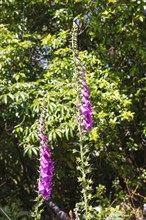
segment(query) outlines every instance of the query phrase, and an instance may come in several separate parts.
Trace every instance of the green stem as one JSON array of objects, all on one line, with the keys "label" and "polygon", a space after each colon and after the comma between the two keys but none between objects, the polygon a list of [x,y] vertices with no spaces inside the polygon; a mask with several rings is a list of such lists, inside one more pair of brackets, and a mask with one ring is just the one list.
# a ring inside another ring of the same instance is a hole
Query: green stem
[{"label": "green stem", "polygon": [[79,103],[81,103],[80,96],[80,91],[81,89],[79,83],[76,81],[79,81],[80,78],[82,73],[81,72],[80,65],[79,54],[77,46],[77,31],[78,31],[76,23],[74,21],[73,25],[72,42],[73,53],[74,65],[75,63],[74,72],[74,83],[76,84],[77,90],[77,101],[78,115],[77,113],[78,121],[79,139],[80,161],[81,160],[80,164],[82,183],[82,191],[84,203],[85,213],[85,219],[87,220],[88,212],[88,201],[86,187],[87,183],[86,176],[86,171],[85,162],[86,162],[84,150],[84,142],[83,138],[82,125],[81,126],[82,121],[82,117],[81,113],[79,109]]},{"label": "green stem", "polygon": [[87,220],[88,210],[88,201],[86,191],[86,174],[85,169],[86,169],[84,165],[85,163],[84,156],[84,152],[83,148],[84,148],[82,136],[81,126],[79,122],[78,128],[79,130],[79,139],[80,151],[81,163],[81,167],[82,181],[82,185],[83,195],[85,207],[85,216]]},{"label": "green stem", "polygon": [[[87,183],[86,176],[86,171],[85,162],[86,162],[84,150],[84,143],[83,134],[84,136],[82,129],[82,116],[80,111],[79,106],[77,106],[78,108],[78,115],[77,113],[78,119],[78,123],[79,139],[79,147],[80,155],[81,165],[80,163],[81,167],[81,171],[82,185],[82,191],[84,203],[85,213],[85,219],[87,219],[88,213],[88,202],[86,188],[86,181]],[[77,103],[81,103],[80,97],[79,93],[80,95],[80,87],[77,82],[77,93],[78,91],[77,99]],[[76,71],[77,71],[76,67],[75,70]]]}]

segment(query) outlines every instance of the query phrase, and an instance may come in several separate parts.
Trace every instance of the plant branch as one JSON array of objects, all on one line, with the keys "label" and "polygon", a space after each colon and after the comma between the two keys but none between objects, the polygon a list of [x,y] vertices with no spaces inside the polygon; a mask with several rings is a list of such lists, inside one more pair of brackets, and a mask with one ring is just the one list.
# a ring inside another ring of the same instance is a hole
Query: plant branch
[{"label": "plant branch", "polygon": [[9,220],[11,220],[11,219],[4,210],[0,207],[0,210],[5,217]]},{"label": "plant branch", "polygon": [[60,210],[60,208],[55,204],[51,201],[49,201],[47,202],[47,206],[49,206],[49,207],[54,214],[57,214],[55,215],[59,218],[56,219],[63,220],[74,220],[74,219],[69,217],[64,211]]}]

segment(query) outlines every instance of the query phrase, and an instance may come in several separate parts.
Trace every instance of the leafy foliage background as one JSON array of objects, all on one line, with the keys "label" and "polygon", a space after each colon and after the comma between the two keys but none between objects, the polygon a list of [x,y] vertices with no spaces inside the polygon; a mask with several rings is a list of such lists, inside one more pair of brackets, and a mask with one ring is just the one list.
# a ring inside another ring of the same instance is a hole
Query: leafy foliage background
[{"label": "leafy foliage background", "polygon": [[78,173],[76,169],[76,157],[72,150],[76,150],[77,133],[75,100],[77,95],[73,80],[73,73],[74,65],[72,55],[71,39],[73,19],[78,16],[79,28],[78,42],[81,62],[87,72],[87,80],[90,88],[91,100],[93,107],[94,128],[89,135],[89,140],[93,181],[94,181],[93,198],[93,207],[109,207],[127,203],[133,214],[138,207],[142,207],[145,200],[146,182],[146,103],[145,99],[146,91],[146,31],[146,5],[146,1],[108,0],[97,1],[83,0],[58,0],[54,1],[46,0],[26,0],[22,1],[16,0],[1,0],[0,5],[0,108],[0,168],[0,187],[1,195],[0,200],[1,206],[13,219],[31,219],[29,212],[33,207],[37,189],[39,146],[39,140],[37,131],[38,121],[41,110],[41,104],[45,99],[46,105],[46,115],[47,133],[51,143],[54,147],[53,155],[55,163],[55,173],[52,198],[61,208],[67,211],[74,208],[76,203],[80,201],[80,186],[78,182]]}]

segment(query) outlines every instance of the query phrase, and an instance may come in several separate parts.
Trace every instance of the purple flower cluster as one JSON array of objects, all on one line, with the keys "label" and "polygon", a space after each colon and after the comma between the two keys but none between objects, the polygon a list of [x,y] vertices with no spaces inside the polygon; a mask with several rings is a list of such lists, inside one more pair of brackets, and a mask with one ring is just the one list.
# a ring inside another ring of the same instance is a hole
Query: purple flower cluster
[{"label": "purple flower cluster", "polygon": [[82,81],[82,87],[83,87],[81,91],[81,99],[82,103],[80,107],[80,110],[83,116],[83,121],[84,129],[88,131],[92,130],[92,112],[91,108],[92,106],[89,100],[90,96],[89,92],[89,88],[86,81],[85,76],[83,76]]},{"label": "purple flower cluster", "polygon": [[41,195],[42,195],[45,200],[48,200],[50,197],[52,189],[52,180],[54,168],[54,163],[51,158],[51,152],[50,154],[51,149],[49,147],[47,143],[48,143],[48,139],[47,137],[43,126],[41,126],[40,131],[41,144],[40,155],[40,178],[38,184],[38,190]]}]

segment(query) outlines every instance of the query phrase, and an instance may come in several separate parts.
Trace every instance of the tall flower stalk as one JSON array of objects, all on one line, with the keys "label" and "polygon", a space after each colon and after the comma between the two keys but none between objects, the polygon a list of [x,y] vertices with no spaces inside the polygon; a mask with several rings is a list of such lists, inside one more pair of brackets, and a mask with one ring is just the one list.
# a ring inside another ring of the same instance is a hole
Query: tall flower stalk
[{"label": "tall flower stalk", "polygon": [[48,200],[50,198],[52,189],[52,182],[54,167],[54,163],[51,158],[51,149],[48,144],[48,139],[46,134],[44,118],[44,112],[42,112],[40,118],[39,124],[39,128],[40,144],[40,169],[39,173],[40,175],[38,185],[38,190],[39,194],[41,194],[45,200]]},{"label": "tall flower stalk", "polygon": [[78,163],[77,168],[80,172],[79,182],[81,183],[83,198],[83,202],[82,200],[84,215],[84,219],[88,220],[91,219],[91,210],[90,201],[92,196],[90,192],[91,192],[92,186],[92,181],[89,177],[89,173],[91,172],[90,164],[89,161],[90,161],[89,154],[89,147],[87,143],[86,133],[92,129],[92,115],[91,104],[89,100],[90,96],[89,92],[89,88],[86,81],[86,72],[82,66],[79,56],[77,41],[78,28],[75,22],[75,20],[73,23],[72,40],[73,57],[74,61],[74,74],[73,81],[74,79],[74,84],[77,90],[77,97],[76,101],[77,115],[77,119],[79,138],[79,158],[78,156],[77,161]]}]

